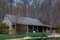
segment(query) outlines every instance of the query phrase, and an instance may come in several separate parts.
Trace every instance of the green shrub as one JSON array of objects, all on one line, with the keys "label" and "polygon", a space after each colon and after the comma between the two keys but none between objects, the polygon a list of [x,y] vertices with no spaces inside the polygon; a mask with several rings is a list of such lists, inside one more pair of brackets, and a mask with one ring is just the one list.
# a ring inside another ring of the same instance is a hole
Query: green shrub
[{"label": "green shrub", "polygon": [[47,34],[43,33],[28,33],[28,36],[33,37],[47,37]]},{"label": "green shrub", "polygon": [[57,26],[58,30],[57,28],[57,33],[59,33],[60,35],[60,26]]},{"label": "green shrub", "polygon": [[0,34],[7,34],[9,31],[9,27],[4,23],[0,22]]}]

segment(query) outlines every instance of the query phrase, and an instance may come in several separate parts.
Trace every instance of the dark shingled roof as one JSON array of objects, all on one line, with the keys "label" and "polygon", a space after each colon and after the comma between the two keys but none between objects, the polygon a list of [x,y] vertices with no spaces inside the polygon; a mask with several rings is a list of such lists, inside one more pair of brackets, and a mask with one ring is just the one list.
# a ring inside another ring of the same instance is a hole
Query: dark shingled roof
[{"label": "dark shingled roof", "polygon": [[22,24],[27,25],[31,25],[42,26],[49,26],[42,23],[37,19],[33,19],[28,17],[15,17],[17,16],[7,14],[6,16],[7,16],[12,23]]}]

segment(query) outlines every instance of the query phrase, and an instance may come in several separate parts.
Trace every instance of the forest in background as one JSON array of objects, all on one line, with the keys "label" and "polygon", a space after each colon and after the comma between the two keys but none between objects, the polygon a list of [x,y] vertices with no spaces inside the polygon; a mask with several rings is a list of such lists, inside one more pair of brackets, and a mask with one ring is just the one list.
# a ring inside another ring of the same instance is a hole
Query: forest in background
[{"label": "forest in background", "polygon": [[[28,10],[28,17],[35,18],[39,19],[42,23],[47,24],[51,24],[56,25],[54,24],[60,25],[60,0],[24,0],[26,1],[22,0],[0,0],[0,17],[1,21],[2,21],[5,15],[8,14],[16,15],[17,17],[17,15],[21,17],[27,17],[27,13],[26,13]],[[27,8],[26,10],[26,5],[28,5]]]}]

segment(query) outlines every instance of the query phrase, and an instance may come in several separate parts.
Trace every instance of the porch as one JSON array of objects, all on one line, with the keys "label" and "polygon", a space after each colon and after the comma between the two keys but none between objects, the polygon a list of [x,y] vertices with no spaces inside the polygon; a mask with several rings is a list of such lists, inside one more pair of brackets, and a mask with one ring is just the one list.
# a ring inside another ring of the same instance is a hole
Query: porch
[{"label": "porch", "polygon": [[[27,25],[17,24],[16,27],[13,27],[15,30],[17,34],[26,33],[27,32],[27,28],[28,30],[28,32],[43,32],[50,31],[51,29],[50,27],[44,26],[40,26],[32,25]],[[27,27],[28,26],[28,28]],[[52,30],[53,28],[54,29],[53,27]]]}]

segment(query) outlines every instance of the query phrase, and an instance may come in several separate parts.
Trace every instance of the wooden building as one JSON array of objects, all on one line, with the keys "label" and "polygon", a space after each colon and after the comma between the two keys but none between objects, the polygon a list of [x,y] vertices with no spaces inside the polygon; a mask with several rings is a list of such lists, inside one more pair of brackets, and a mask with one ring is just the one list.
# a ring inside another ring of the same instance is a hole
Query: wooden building
[{"label": "wooden building", "polygon": [[32,31],[39,32],[46,32],[46,30],[50,30],[50,26],[48,25],[46,25],[41,22],[37,19],[33,19],[28,17],[15,17],[17,16],[7,14],[4,18],[2,22],[7,24],[9,27],[9,34],[14,34],[15,33],[19,34],[22,33],[26,33],[27,31],[27,26],[28,28],[28,32],[34,32]]}]

